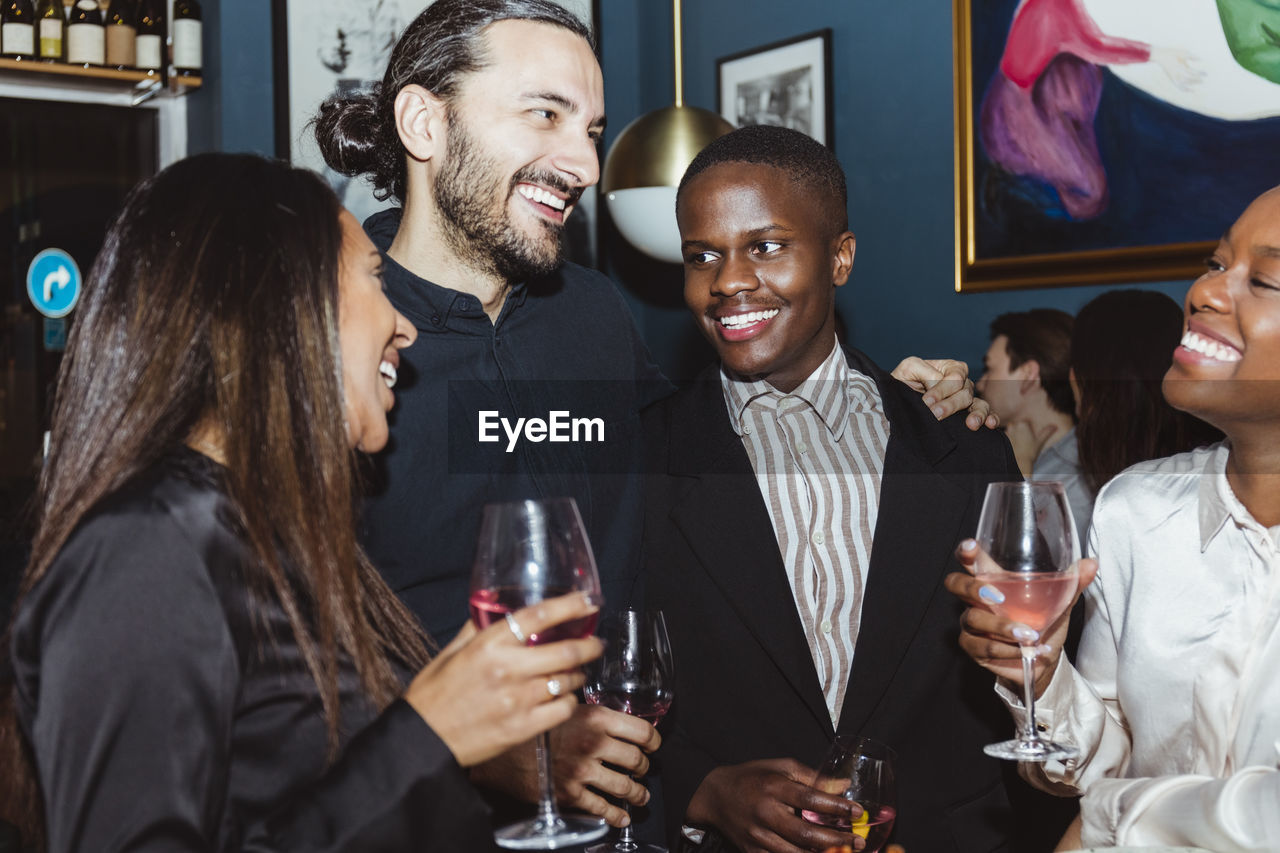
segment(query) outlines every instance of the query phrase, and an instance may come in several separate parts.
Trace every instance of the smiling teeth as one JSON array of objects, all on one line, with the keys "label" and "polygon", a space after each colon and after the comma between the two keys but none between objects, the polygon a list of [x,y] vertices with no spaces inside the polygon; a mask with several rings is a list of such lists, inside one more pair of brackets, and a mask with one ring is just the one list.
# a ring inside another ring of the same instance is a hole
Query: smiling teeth
[{"label": "smiling teeth", "polygon": [[1187,331],[1181,339],[1181,345],[1185,348],[1214,360],[1225,362],[1239,362],[1243,355],[1234,347],[1200,335],[1194,332]]},{"label": "smiling teeth", "polygon": [[769,310],[730,315],[718,318],[719,323],[728,328],[739,328],[773,318],[779,313],[779,309],[771,309]]},{"label": "smiling teeth", "polygon": [[566,206],[565,200],[541,188],[528,185],[521,185],[517,188],[521,195],[533,201],[543,204],[559,211],[563,211]]},{"label": "smiling teeth", "polygon": [[395,386],[397,379],[397,368],[388,361],[384,360],[380,364],[379,371],[389,389]]}]

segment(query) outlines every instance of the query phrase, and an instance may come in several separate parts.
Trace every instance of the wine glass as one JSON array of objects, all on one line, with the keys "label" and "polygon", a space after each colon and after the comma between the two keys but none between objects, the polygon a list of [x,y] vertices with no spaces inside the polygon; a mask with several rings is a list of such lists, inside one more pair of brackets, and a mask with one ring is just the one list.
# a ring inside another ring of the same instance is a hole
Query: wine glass
[{"label": "wine glass", "polygon": [[[512,612],[546,599],[576,591],[588,593],[599,604],[602,597],[595,561],[576,503],[570,498],[557,498],[485,505],[471,581],[470,613],[481,629]],[[608,826],[599,818],[560,815],[554,801],[548,736],[544,731],[536,740],[540,797],[537,816],[500,829],[494,835],[499,846],[515,850],[553,849],[594,840],[605,834]],[[530,645],[589,636],[597,625],[595,613],[528,636]]]},{"label": "wine glass", "polygon": [[894,772],[895,752],[888,746],[870,738],[836,734],[834,742],[818,771],[813,786],[825,792],[837,794],[858,803],[863,813],[855,820],[803,810],[801,815],[810,822],[851,832],[866,841],[862,853],[877,853],[889,838],[896,816],[896,782]]},{"label": "wine glass", "polygon": [[[975,538],[980,550],[975,576],[1004,595],[1003,603],[988,603],[993,611],[1042,633],[1068,607],[1076,594],[1080,551],[1074,519],[1062,484],[1054,481],[988,484]],[[1076,757],[1077,749],[1041,739],[1035,723],[1033,670],[1038,640],[1020,639],[1024,682],[1025,722],[1017,738],[983,747],[987,754],[1001,759],[1038,762]]]},{"label": "wine glass", "polygon": [[[673,698],[674,684],[673,661],[663,613],[658,610],[639,611],[630,609],[605,617],[599,635],[606,645],[603,655],[588,666],[584,695],[587,702],[636,716],[656,726],[669,709]],[[628,825],[622,829],[616,844],[604,843],[587,848],[586,853],[666,853],[666,847],[635,841],[632,826]]]}]

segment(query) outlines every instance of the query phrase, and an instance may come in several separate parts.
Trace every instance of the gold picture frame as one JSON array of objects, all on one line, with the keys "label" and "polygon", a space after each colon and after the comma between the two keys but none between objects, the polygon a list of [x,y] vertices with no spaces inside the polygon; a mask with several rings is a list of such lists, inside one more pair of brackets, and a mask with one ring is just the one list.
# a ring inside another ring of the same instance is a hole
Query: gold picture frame
[{"label": "gold picture frame", "polygon": [[[1050,182],[1007,171],[997,162],[1002,136],[991,158],[984,146],[984,130],[995,136],[1017,128],[1016,121],[1000,126],[1000,103],[987,113],[984,98],[1001,96],[1000,87],[1010,88],[1004,63],[1015,13],[1034,12],[1035,0],[953,0],[955,159],[955,291],[976,292],[1020,288],[1189,279],[1198,275],[1222,232],[1255,195],[1280,182],[1280,108],[1280,82],[1260,81],[1266,93],[1274,86],[1276,110],[1267,116],[1235,121],[1212,117],[1161,100],[1117,77],[1106,64],[1058,54],[1044,67],[1043,76],[1065,70],[1101,90],[1092,122],[1082,135],[1096,134],[1093,188],[1112,209],[1123,192],[1122,211],[1108,210],[1076,231],[1102,239],[1074,239],[1070,214],[1052,208],[1065,195]],[[1191,46],[1192,70],[1202,72],[1249,74],[1249,70],[1220,70],[1227,63],[1208,47]],[[1204,174],[1171,166],[1162,183],[1142,152],[1153,151],[1173,164],[1200,158]],[[1144,44],[1140,40],[1116,37],[1108,43],[1127,64],[1140,64]],[[1194,208],[1215,176],[1229,176],[1231,185],[1215,195],[1210,209],[1194,222]],[[1210,134],[1225,130],[1249,143],[1246,162],[1232,154],[1226,141],[1215,144]],[[1044,234],[1033,231],[1026,220],[1035,217],[1036,204],[1043,204]],[[1167,230],[1171,239],[1161,239],[1161,218],[1177,219]],[[1186,153],[1162,151],[1190,138]],[[1180,180],[1187,183],[1187,196],[1180,201],[1175,188]],[[1114,219],[1105,230],[1095,224],[1102,216]],[[1007,204],[1010,210],[992,214],[995,204]],[[998,233],[1002,223],[1014,223],[1007,234]],[[1130,177],[1135,168],[1147,184]],[[1203,57],[1212,57],[1219,65],[1210,67]],[[1087,17],[1085,2],[1074,4]],[[1191,2],[1160,0],[1190,7]],[[1136,240],[1125,239],[1129,232],[1140,234]],[[1033,103],[1044,113],[1044,99]],[[1207,33],[1205,43],[1222,34]],[[1153,208],[1160,213],[1139,215]]]}]

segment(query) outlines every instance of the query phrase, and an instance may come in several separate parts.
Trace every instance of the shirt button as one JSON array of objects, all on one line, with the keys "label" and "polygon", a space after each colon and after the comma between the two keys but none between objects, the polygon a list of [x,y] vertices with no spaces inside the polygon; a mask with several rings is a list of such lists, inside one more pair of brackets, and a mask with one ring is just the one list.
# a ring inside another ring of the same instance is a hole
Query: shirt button
[{"label": "shirt button", "polygon": [[439,314],[433,314],[430,319],[432,324],[437,326],[440,325],[441,319]]},{"label": "shirt button", "polygon": [[832,630],[832,624],[829,620],[825,620],[820,624],[821,631],[825,634],[830,634]]},{"label": "shirt button", "polygon": [[813,535],[813,542],[818,545],[823,545],[825,542],[825,538],[824,534],[820,530]]},{"label": "shirt button", "polygon": [[801,441],[796,444],[796,448],[799,453],[803,454],[807,453],[808,445],[803,441]]},{"label": "shirt button", "polygon": [[752,434],[752,428],[749,426],[743,426],[743,434],[748,435]]}]

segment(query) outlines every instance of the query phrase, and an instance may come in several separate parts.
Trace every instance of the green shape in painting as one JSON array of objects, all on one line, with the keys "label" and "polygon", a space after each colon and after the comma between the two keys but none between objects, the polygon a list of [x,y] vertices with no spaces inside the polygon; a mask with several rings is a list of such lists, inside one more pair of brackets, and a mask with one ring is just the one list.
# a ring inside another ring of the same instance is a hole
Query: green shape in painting
[{"label": "green shape in painting", "polygon": [[1225,35],[1234,58],[1244,68],[1268,80],[1280,84],[1280,0],[1216,0]]}]

